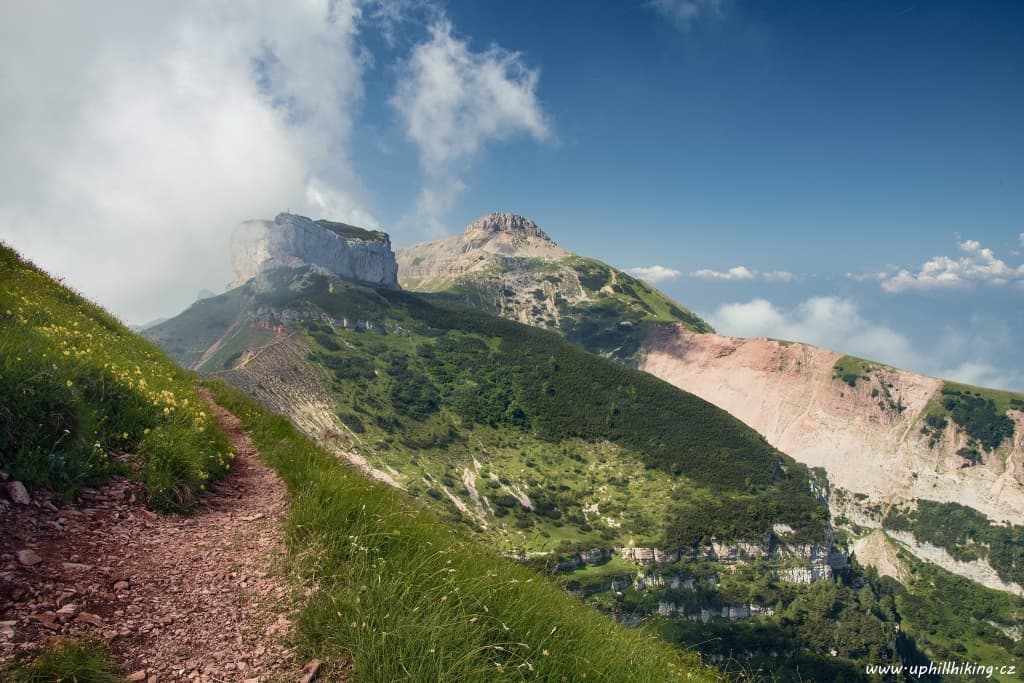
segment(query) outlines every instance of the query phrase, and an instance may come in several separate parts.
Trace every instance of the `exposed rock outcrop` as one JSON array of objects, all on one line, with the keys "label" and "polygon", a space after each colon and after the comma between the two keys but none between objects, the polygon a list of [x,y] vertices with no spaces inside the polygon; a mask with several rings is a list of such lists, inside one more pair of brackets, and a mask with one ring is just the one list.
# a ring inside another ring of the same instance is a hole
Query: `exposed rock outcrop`
[{"label": "exposed rock outcrop", "polygon": [[[1019,523],[1024,515],[1024,434],[1020,411],[1009,411],[1017,429],[1015,436],[978,466],[966,467],[957,451],[966,444],[964,433],[951,423],[936,444],[921,432],[925,412],[942,388],[942,380],[883,366],[854,386],[834,377],[833,367],[842,354],[808,345],[764,339],[742,339],[710,334],[694,334],[679,325],[664,325],[653,330],[642,348],[640,368],[724,409],[763,434],[771,444],[809,466],[825,468],[831,485],[854,494],[855,510],[833,496],[833,514],[878,526],[878,514],[872,522],[868,511],[919,498],[964,504],[981,512],[994,521]],[[892,401],[882,400],[891,393]]]},{"label": "exposed rock outcrop", "polygon": [[888,536],[899,543],[917,558],[929,562],[991,589],[1003,591],[1018,595],[1024,595],[1024,587],[1012,582],[1005,581],[991,565],[984,559],[973,560],[968,562],[954,558],[947,550],[928,543],[919,541],[909,532],[891,530],[886,532]]},{"label": "exposed rock outcrop", "polygon": [[[459,235],[398,250],[399,282],[405,290],[435,293],[528,325],[560,331],[592,352],[633,363],[646,322],[676,320],[696,330],[709,331],[710,327],[696,315],[675,303],[650,285],[604,263],[576,255],[560,247],[533,220],[514,213],[489,213],[475,220]],[[607,317],[614,309],[619,319]]]},{"label": "exposed rock outcrop", "polygon": [[770,607],[764,607],[754,604],[724,605],[720,607],[705,607],[693,612],[688,612],[682,607],[671,601],[660,601],[656,612],[661,616],[683,616],[690,621],[698,621],[702,623],[708,623],[715,619],[737,620],[760,616],[771,616],[775,614],[775,609]]},{"label": "exposed rock outcrop", "polygon": [[486,214],[469,224],[460,235],[399,250],[397,256],[403,286],[421,291],[435,291],[443,289],[462,277],[473,273],[495,275],[494,271],[518,271],[516,259],[539,259],[553,263],[570,256],[570,252],[560,247],[531,219],[514,213],[496,212]]},{"label": "exposed rock outcrop", "polygon": [[246,221],[237,227],[232,236],[232,261],[235,277],[229,288],[241,285],[257,275],[277,268],[310,266],[331,275],[375,286],[397,288],[397,265],[388,234],[382,232],[365,230],[344,224],[325,221],[315,221],[303,216],[281,213],[273,221],[257,220]]},{"label": "exposed rock outcrop", "polygon": [[681,561],[712,561],[728,566],[763,560],[775,561],[786,565],[774,568],[775,575],[781,580],[792,583],[808,584],[818,580],[831,578],[834,570],[848,566],[848,557],[843,553],[835,550],[831,543],[787,543],[773,537],[765,541],[746,541],[724,542],[714,541],[709,545],[686,549],[667,550],[650,547],[617,547],[615,552],[625,560],[643,566],[656,566],[647,569],[645,584],[650,585],[659,585],[663,575],[657,570],[656,565],[668,565]]}]

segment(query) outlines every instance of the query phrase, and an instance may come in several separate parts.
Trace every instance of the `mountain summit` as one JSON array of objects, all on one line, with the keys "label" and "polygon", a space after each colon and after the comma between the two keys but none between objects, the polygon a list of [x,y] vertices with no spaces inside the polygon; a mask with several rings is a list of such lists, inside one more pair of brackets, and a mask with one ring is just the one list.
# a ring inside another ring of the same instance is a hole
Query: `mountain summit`
[{"label": "mountain summit", "polygon": [[557,245],[533,220],[517,214],[504,212],[492,212],[479,217],[467,226],[463,233],[452,237],[418,245],[397,252],[403,287],[421,291],[440,291],[445,289],[455,280],[470,273],[490,270],[502,259],[541,259],[547,261],[557,261],[571,256],[571,253]]},{"label": "mountain summit", "polygon": [[477,218],[459,235],[397,251],[401,287],[475,305],[520,322],[556,330],[592,351],[632,362],[644,329],[651,321],[678,322],[696,332],[710,331],[710,326],[644,282],[596,260],[580,257],[557,245],[534,220],[516,213],[492,212]]},{"label": "mountain summit", "polygon": [[532,220],[519,214],[504,212],[492,212],[482,216],[470,223],[464,231],[464,235],[475,239],[479,238],[490,239],[497,235],[507,235],[513,238],[534,239],[554,244],[553,240]]}]

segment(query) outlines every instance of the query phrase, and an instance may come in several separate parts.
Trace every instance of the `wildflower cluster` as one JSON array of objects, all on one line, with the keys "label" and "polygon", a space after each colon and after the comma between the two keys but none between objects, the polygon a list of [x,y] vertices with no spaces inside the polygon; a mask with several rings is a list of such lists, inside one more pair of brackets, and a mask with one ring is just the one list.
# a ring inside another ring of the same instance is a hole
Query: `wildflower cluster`
[{"label": "wildflower cluster", "polygon": [[120,466],[147,482],[151,498],[159,507],[185,507],[209,479],[218,477],[231,466],[230,448],[196,393],[191,375],[175,366],[162,352],[129,331],[113,317],[56,282],[0,244],[0,464],[31,483],[53,487],[69,495],[77,486],[108,475]]}]

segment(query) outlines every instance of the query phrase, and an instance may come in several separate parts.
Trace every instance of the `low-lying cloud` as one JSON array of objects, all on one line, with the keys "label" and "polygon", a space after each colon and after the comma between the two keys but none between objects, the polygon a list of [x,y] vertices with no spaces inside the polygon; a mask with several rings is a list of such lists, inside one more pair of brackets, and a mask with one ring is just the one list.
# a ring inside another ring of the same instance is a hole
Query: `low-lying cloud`
[{"label": "low-lying cloud", "polygon": [[851,276],[858,280],[877,280],[885,291],[893,293],[947,289],[965,289],[981,284],[996,286],[1016,285],[1024,287],[1024,264],[1012,266],[996,256],[992,249],[984,247],[976,240],[957,241],[960,256],[935,256],[916,269],[892,268],[880,272]]},{"label": "low-lying cloud", "polygon": [[740,264],[725,271],[718,271],[711,269],[701,269],[691,273],[691,277],[711,281],[752,281],[775,282],[791,282],[794,278],[792,273],[785,271],[761,271],[750,269]]},{"label": "low-lying cloud", "polygon": [[998,367],[991,359],[1016,357],[1016,347],[1014,337],[1004,321],[976,316],[961,328],[948,328],[928,349],[915,346],[907,336],[890,327],[864,318],[854,300],[837,297],[812,297],[790,309],[781,309],[766,299],[757,298],[747,302],[724,304],[707,317],[720,333],[744,337],[768,337],[808,343],[930,375],[972,384],[1024,391],[1024,375],[1017,367]]},{"label": "low-lying cloud", "polygon": [[371,226],[375,224],[346,155],[355,109],[361,101],[364,60],[357,43],[361,10],[356,0],[256,5],[219,0],[149,4],[126,0],[99,3],[5,3],[0,11],[0,88],[5,122],[0,128],[0,235],[41,265],[133,322],[180,310],[202,286],[219,291],[228,280],[227,238],[231,228],[244,218],[272,216],[284,208]]},{"label": "low-lying cloud", "polygon": [[678,278],[682,275],[681,271],[663,266],[659,265],[653,265],[630,268],[625,271],[634,276],[651,283],[656,283]]}]

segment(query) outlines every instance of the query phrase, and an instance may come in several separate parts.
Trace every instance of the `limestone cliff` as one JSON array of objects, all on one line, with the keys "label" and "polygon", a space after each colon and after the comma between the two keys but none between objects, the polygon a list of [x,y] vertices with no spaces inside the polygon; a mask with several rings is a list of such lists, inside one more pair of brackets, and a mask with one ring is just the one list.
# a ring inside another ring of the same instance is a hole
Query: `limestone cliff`
[{"label": "limestone cliff", "polygon": [[259,274],[276,268],[310,266],[329,274],[378,287],[397,288],[397,265],[388,234],[378,231],[371,231],[344,224],[322,220],[314,221],[306,217],[282,212],[273,221],[251,220],[240,224],[233,233],[231,246],[232,260],[235,278],[228,288],[238,287]]}]

